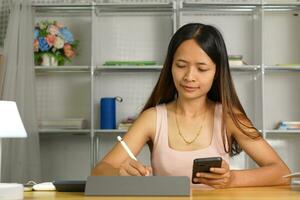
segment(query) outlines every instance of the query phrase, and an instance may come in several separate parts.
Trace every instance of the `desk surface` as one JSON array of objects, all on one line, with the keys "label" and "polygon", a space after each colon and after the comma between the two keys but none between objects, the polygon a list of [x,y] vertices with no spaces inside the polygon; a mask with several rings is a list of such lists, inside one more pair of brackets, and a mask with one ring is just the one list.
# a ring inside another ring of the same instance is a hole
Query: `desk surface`
[{"label": "desk surface", "polygon": [[212,190],[193,190],[191,197],[140,197],[142,196],[134,197],[130,196],[126,197],[113,197],[109,196],[95,197],[86,197],[83,193],[51,192],[37,192],[39,191],[31,192],[25,192],[24,195],[25,196],[24,200],[47,200],[54,199],[63,200],[67,199],[78,200],[92,200],[97,199],[102,200],[131,199],[150,199],[148,200],[162,199],[169,200],[167,199],[178,200],[193,200],[197,199],[214,200],[234,199],[237,200],[241,199],[244,200],[271,200],[300,200],[300,185],[292,186],[287,186],[265,187],[259,187],[237,188],[224,189]]}]

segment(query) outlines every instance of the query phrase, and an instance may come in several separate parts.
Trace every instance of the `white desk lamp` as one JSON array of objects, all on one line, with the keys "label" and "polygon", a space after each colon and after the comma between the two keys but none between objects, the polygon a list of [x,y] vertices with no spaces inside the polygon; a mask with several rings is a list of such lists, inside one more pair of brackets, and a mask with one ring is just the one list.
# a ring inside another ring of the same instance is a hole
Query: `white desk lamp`
[{"label": "white desk lamp", "polygon": [[26,137],[27,135],[15,102],[11,101],[0,101],[0,199],[10,199],[12,200],[23,199],[23,185],[19,184],[9,183],[1,183],[1,138],[17,138]]}]

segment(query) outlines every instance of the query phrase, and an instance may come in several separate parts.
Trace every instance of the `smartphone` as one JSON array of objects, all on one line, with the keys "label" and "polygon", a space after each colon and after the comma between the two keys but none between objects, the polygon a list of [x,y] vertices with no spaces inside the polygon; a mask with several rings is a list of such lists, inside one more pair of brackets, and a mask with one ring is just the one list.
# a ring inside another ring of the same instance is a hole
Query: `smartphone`
[{"label": "smartphone", "polygon": [[194,182],[193,179],[196,178],[197,178],[196,175],[197,172],[210,172],[210,168],[213,167],[220,168],[222,163],[222,158],[220,157],[209,157],[205,158],[200,158],[194,159],[193,166],[192,179],[192,183],[196,184],[200,184],[198,182]]}]

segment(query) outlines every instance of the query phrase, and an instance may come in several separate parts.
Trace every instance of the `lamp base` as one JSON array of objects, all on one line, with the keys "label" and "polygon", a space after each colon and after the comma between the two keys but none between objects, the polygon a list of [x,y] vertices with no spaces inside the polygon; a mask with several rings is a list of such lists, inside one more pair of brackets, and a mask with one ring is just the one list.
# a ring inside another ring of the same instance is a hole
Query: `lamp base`
[{"label": "lamp base", "polygon": [[24,189],[22,184],[10,183],[0,183],[0,199],[3,200],[22,200],[23,198]]}]

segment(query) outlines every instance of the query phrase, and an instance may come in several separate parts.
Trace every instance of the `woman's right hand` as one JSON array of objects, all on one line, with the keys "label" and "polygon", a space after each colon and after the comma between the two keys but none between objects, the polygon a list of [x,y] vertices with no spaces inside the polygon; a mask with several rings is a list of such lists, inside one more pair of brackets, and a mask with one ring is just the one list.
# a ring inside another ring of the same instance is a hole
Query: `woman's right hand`
[{"label": "woman's right hand", "polygon": [[120,165],[119,171],[119,175],[122,176],[149,176],[151,173],[152,175],[152,168],[149,166],[145,166],[141,163],[135,160],[129,158]]}]

